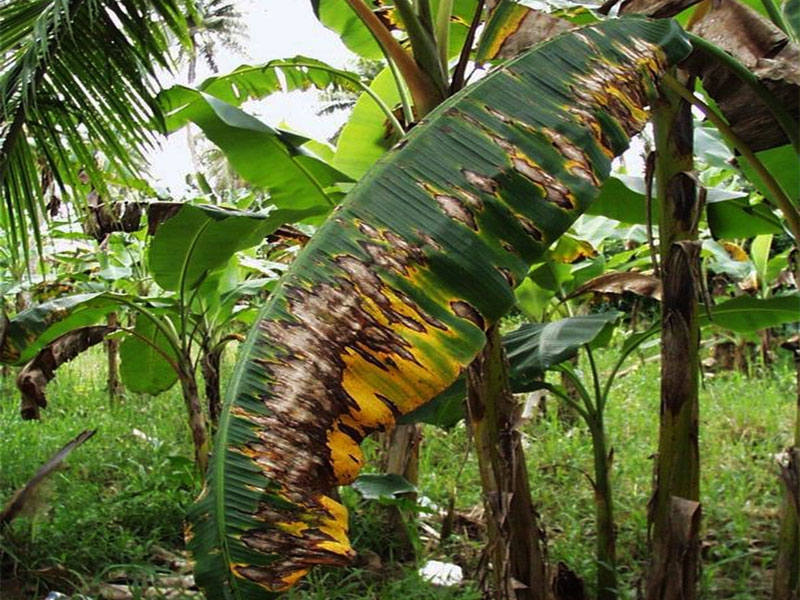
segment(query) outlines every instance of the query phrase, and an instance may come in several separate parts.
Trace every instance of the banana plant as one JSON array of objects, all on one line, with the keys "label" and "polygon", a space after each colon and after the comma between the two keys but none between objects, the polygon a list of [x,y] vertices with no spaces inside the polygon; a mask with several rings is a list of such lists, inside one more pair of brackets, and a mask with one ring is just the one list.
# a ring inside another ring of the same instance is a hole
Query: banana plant
[{"label": "banana plant", "polygon": [[317,564],[344,565],[353,555],[347,536],[347,514],[333,490],[354,480],[364,461],[358,444],[370,432],[391,427],[398,416],[410,412],[448,387],[474,358],[486,340],[485,331],[515,303],[513,291],[529,268],[590,204],[610,169],[610,161],[647,122],[646,108],[665,69],[691,50],[679,27],[670,22],[625,19],[573,31],[529,51],[443,103],[368,172],[302,251],[269,299],[243,347],[225,401],[204,492],[190,513],[189,544],[194,555],[197,581],[212,598],[267,598],[288,588]]},{"label": "banana plant", "polygon": [[[612,312],[564,319],[544,324],[525,324],[504,339],[512,369],[512,384],[516,391],[532,391],[536,389],[547,389],[577,412],[588,426],[592,441],[594,464],[594,479],[590,478],[595,498],[597,581],[597,589],[600,595],[617,589],[616,540],[611,475],[613,450],[608,443],[605,425],[605,409],[615,377],[627,357],[647,339],[658,333],[659,327],[655,326],[643,332],[630,335],[616,357],[614,365],[604,383],[601,379],[592,350],[607,344],[619,313]],[[582,347],[588,360],[590,380],[586,382],[566,359],[576,355]],[[562,373],[577,391],[577,400],[564,387],[545,382],[543,376],[548,369]]]},{"label": "banana plant", "polygon": [[[179,382],[187,411],[199,469],[206,470],[209,445],[206,417],[201,405],[196,373],[199,362],[204,364],[206,377],[219,374],[210,372],[224,344],[231,339],[228,326],[237,302],[245,295],[255,295],[275,281],[264,277],[228,285],[221,274],[237,251],[256,245],[282,222],[281,210],[268,215],[223,209],[212,206],[169,205],[165,208],[173,213],[162,220],[149,246],[147,270],[164,293],[152,298],[105,292],[71,295],[38,305],[14,315],[0,333],[0,363],[26,365],[17,378],[17,385],[23,393],[23,413],[35,418],[39,409],[46,406],[44,387],[55,375],[55,369],[111,334],[124,336],[120,348],[122,378],[129,390],[157,395]],[[133,327],[97,327],[97,323],[109,313],[124,308],[136,316]],[[151,210],[150,226],[154,228],[158,219]],[[211,401],[209,409],[213,422],[216,405]]]},{"label": "banana plant", "polygon": [[[685,8],[697,4],[687,22],[695,52],[684,65],[701,80],[706,94],[715,101],[713,109],[683,86],[695,87],[690,78],[681,84],[667,77],[661,110],[654,110],[654,133],[657,156],[655,174],[661,205],[660,230],[664,288],[662,350],[662,404],[655,492],[649,517],[652,530],[650,565],[645,594],[649,598],[676,597],[695,598],[699,565],[700,477],[698,440],[698,334],[693,277],[687,275],[696,265],[697,216],[700,212],[693,182],[684,175],[693,168],[693,150],[690,137],[683,134],[691,128],[690,104],[698,108],[740,155],[742,166],[749,179],[782,214],[781,224],[797,244],[800,234],[797,187],[789,188],[758,155],[757,151],[790,155],[793,166],[783,172],[795,174],[800,142],[797,115],[799,111],[797,79],[780,73],[793,73],[800,49],[792,19],[783,18],[794,11],[781,12],[773,0],[758,1],[638,0],[631,2],[607,1],[603,8],[650,15],[686,17]],[[787,572],[788,562],[779,559],[775,577],[775,596],[788,596],[786,581],[800,581],[797,560]],[[782,539],[779,554],[789,556],[787,542],[798,544],[796,537]],[[769,19],[763,18],[748,5],[764,9]],[[797,524],[796,511],[786,518]],[[694,263],[694,267],[675,267],[685,262]],[[680,328],[669,326],[682,321]],[[792,0],[783,4],[788,10]]]}]

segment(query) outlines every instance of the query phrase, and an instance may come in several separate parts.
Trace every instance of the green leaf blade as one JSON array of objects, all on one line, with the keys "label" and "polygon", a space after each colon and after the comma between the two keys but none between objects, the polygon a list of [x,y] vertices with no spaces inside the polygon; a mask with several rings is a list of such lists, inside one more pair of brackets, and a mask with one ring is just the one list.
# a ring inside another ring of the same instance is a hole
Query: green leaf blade
[{"label": "green leaf blade", "polygon": [[148,255],[149,268],[154,280],[162,289],[174,291],[195,289],[205,275],[225,265],[236,252],[256,245],[284,222],[282,214],[268,215],[220,208],[209,205],[193,205],[185,204],[176,214],[160,225],[151,243]]},{"label": "green leaf blade", "polygon": [[510,378],[513,390],[517,393],[525,391],[550,368],[576,355],[583,345],[590,344],[603,334],[609,325],[619,318],[619,313],[611,312],[568,318],[542,324],[536,323],[526,324],[505,336],[503,341],[511,366]]},{"label": "green leaf blade", "polygon": [[747,296],[740,296],[721,303],[713,307],[710,320],[707,314],[701,312],[700,321],[702,326],[713,325],[740,333],[748,333],[771,327],[779,326],[784,324],[800,322],[800,294],[795,293],[790,295],[773,297],[764,299]]},{"label": "green leaf blade", "polygon": [[350,178],[318,159],[305,153],[297,144],[306,142],[305,138],[274,129],[245,112],[210,95],[183,87],[181,93],[182,103],[167,116],[167,128],[174,130],[190,122],[196,124],[223,152],[239,175],[251,184],[269,191],[271,202],[279,208],[297,211],[298,216],[323,216],[334,206],[334,201],[328,191],[341,183],[350,182]]},{"label": "green leaf blade", "polygon": [[177,363],[177,357],[175,351],[168,342],[163,334],[152,321],[143,314],[139,314],[136,323],[133,334],[127,336],[119,346],[120,362],[120,375],[125,386],[131,392],[157,395],[171,388],[178,380],[178,374],[166,357]]}]

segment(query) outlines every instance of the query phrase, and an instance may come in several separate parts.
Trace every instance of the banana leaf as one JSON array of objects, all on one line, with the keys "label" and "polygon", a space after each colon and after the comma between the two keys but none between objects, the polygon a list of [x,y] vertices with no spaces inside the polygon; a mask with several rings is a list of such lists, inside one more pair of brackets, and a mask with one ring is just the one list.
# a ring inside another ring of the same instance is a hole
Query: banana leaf
[{"label": "banana leaf", "polygon": [[115,327],[101,325],[77,328],[63,335],[47,345],[34,358],[20,370],[16,378],[16,385],[21,394],[20,415],[25,420],[40,419],[40,410],[47,407],[46,385],[55,377],[56,372],[60,367],[91,347],[101,343],[109,333],[115,331]]},{"label": "banana leaf", "polygon": [[[356,178],[360,177],[400,139],[400,133],[394,129],[375,101],[368,94],[362,94],[355,104],[351,113],[339,136],[333,164],[338,169],[350,176]],[[371,90],[389,106],[397,106],[401,100],[391,69],[387,66],[375,78],[370,85]]]},{"label": "banana leaf", "polygon": [[516,394],[539,389],[533,385],[549,368],[576,355],[583,345],[596,343],[599,337],[607,344],[614,321],[618,320],[620,313],[611,312],[567,318],[547,323],[527,323],[503,337],[503,343],[510,365],[510,377],[512,389]]},{"label": "banana leaf", "polygon": [[[333,67],[320,60],[303,56],[272,60],[258,65],[241,65],[228,74],[215,76],[205,79],[196,90],[213,96],[231,105],[238,107],[248,100],[260,100],[274,93],[300,91],[304,91],[314,88],[320,90],[331,88],[339,90],[343,89],[355,92],[360,91],[360,75],[355,73]],[[192,89],[177,85],[160,92],[158,101],[166,114],[179,107],[194,101]]]},{"label": "banana leaf", "polygon": [[445,102],[372,168],[307,244],[268,301],[241,350],[221,416],[205,490],[190,512],[189,545],[194,555],[196,579],[209,598],[268,598],[289,588],[314,565],[344,565],[354,556],[347,535],[347,511],[334,497],[334,487],[355,481],[364,460],[358,443],[372,431],[392,427],[397,417],[417,408],[451,385],[485,343],[484,329],[499,319],[514,303],[514,290],[529,268],[591,203],[613,160],[647,121],[646,110],[661,72],[688,53],[689,45],[675,23],[633,19],[613,21],[568,33],[527,52]]},{"label": "banana leaf", "polygon": [[542,10],[533,9],[511,0],[499,0],[492,9],[478,46],[476,56],[476,62],[482,64],[496,58],[511,58],[541,41],[574,27],[569,21],[550,15]]},{"label": "banana leaf", "polygon": [[107,314],[117,309],[120,305],[112,295],[101,293],[88,293],[68,296],[49,301],[22,311],[10,319],[0,341],[0,363],[23,365],[35,357],[41,349],[61,336],[77,328],[92,325],[98,322]]},{"label": "banana leaf", "polygon": [[237,251],[256,246],[268,235],[284,223],[285,217],[280,209],[272,211],[269,215],[245,211],[231,210],[209,205],[198,205],[184,204],[175,215],[160,225],[151,243],[148,255],[149,268],[156,283],[165,290],[194,290],[207,274],[222,267]]},{"label": "banana leaf", "polygon": [[800,322],[800,294],[794,293],[783,296],[776,296],[768,298],[759,298],[748,296],[739,296],[716,305],[712,309],[710,317],[705,313],[700,313],[700,326],[713,325],[740,333],[751,333],[762,329]]},{"label": "banana leaf", "polygon": [[293,133],[272,128],[246,112],[211,95],[185,87],[173,90],[170,102],[175,104],[165,118],[167,130],[173,132],[191,122],[198,126],[210,140],[222,150],[231,165],[242,178],[254,186],[267,190],[270,195],[270,202],[294,220],[327,214],[341,197],[340,184],[350,183],[350,178],[302,148],[308,139]]},{"label": "banana leaf", "polygon": [[165,337],[151,320],[140,314],[136,318],[135,335],[126,336],[119,345],[120,365],[120,374],[124,385],[131,392],[157,395],[171,388],[178,380],[178,374],[166,357],[177,363],[176,353]]}]

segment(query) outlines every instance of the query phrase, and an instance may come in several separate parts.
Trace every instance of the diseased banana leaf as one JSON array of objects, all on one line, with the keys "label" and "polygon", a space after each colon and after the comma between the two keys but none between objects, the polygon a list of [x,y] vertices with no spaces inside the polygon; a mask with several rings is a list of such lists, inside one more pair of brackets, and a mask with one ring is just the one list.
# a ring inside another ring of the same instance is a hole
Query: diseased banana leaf
[{"label": "diseased banana leaf", "polygon": [[18,373],[16,379],[16,385],[21,394],[20,414],[24,420],[40,419],[40,409],[47,408],[46,386],[55,376],[58,369],[64,364],[70,361],[89,348],[103,342],[106,336],[117,329],[114,327],[102,325],[77,328],[63,335],[47,345],[29,362]]},{"label": "diseased banana leaf", "polygon": [[568,21],[551,15],[541,10],[533,9],[512,0],[502,0],[495,2],[488,2],[487,9],[491,12],[477,49],[476,60],[479,64],[498,58],[512,58],[538,43],[575,26]]},{"label": "diseased banana leaf", "polygon": [[485,343],[484,329],[499,319],[514,302],[513,290],[529,267],[593,200],[615,157],[647,120],[646,107],[660,73],[690,50],[679,28],[672,23],[633,19],[612,21],[566,34],[519,57],[443,104],[370,170],[299,255],[263,310],[241,352],[220,422],[205,491],[190,513],[190,546],[196,560],[196,578],[209,598],[267,598],[291,586],[315,564],[344,565],[353,555],[347,536],[347,511],[333,497],[333,488],[354,481],[364,461],[358,444],[370,432],[392,426],[398,417],[425,403],[452,383]]},{"label": "diseased banana leaf", "polygon": [[118,305],[108,294],[98,293],[87,293],[58,298],[35,306],[20,312],[9,320],[0,340],[0,363],[23,365],[35,357],[43,347],[68,332],[82,326],[94,325],[108,313],[116,309]]}]

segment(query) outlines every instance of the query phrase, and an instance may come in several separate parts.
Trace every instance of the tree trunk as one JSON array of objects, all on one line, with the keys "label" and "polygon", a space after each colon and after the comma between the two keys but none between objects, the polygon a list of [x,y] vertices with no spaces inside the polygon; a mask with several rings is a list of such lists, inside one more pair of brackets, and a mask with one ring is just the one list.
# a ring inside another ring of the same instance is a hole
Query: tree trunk
[{"label": "tree trunk", "polygon": [[203,350],[201,361],[201,366],[205,387],[205,394],[208,410],[209,420],[212,426],[216,426],[218,422],[221,411],[220,370],[221,356],[221,348],[219,351]]},{"label": "tree trunk", "polygon": [[699,246],[697,240],[698,201],[693,176],[692,118],[689,105],[670,92],[664,91],[652,109],[656,149],[656,175],[658,195],[661,204],[660,237],[663,289],[662,312],[661,393],[659,443],[655,488],[650,507],[651,559],[646,596],[648,600],[693,600],[696,596],[699,561],[699,464],[698,431],[699,332],[697,320],[697,275],[699,271]]},{"label": "tree trunk", "polygon": [[759,330],[760,344],[760,354],[762,365],[766,373],[774,362],[772,353],[773,337],[771,329],[765,329],[760,331]]},{"label": "tree trunk", "polygon": [[[419,448],[422,437],[422,425],[398,425],[385,436],[385,440],[381,468],[384,473],[401,475],[413,485],[417,485],[419,480]],[[392,554],[397,560],[404,561],[413,560],[416,556],[416,543],[414,531],[416,524],[416,513],[402,510],[397,506],[385,506],[387,522],[386,526],[391,538]],[[407,499],[416,500],[416,494],[411,493],[403,495]]]},{"label": "tree trunk", "polygon": [[616,600],[618,587],[616,565],[616,535],[614,517],[612,490],[610,475],[612,456],[607,449],[603,419],[603,415],[599,412],[596,416],[599,422],[590,424],[592,429],[595,481],[594,493],[595,497],[597,537],[596,547],[597,567],[597,600]]},{"label": "tree trunk", "polygon": [[[562,425],[572,427],[576,426],[581,420],[579,414],[566,402],[557,402],[556,405],[558,413],[558,420]],[[568,397],[580,404],[581,400],[580,394],[572,379],[565,375],[565,373],[561,373],[561,386]],[[564,361],[571,364],[576,371],[578,370],[579,355],[578,354]]]},{"label": "tree trunk", "polygon": [[[107,388],[110,404],[113,405],[117,403],[123,391],[123,386],[120,378],[119,367],[119,340],[112,336],[106,339],[104,343],[106,349],[108,369],[107,378]],[[118,313],[112,312],[107,315],[107,326],[115,328],[119,327]]]},{"label": "tree trunk", "polygon": [[508,386],[507,367],[497,326],[487,332],[488,343],[468,369],[468,415],[477,450],[488,533],[487,551],[493,569],[494,595],[497,600],[545,600],[548,596],[542,536],[538,526],[538,517],[532,503],[526,465],[520,436],[517,426],[519,408]]},{"label": "tree trunk", "polygon": [[784,344],[788,349],[794,352],[795,363],[797,375],[797,409],[795,418],[794,445],[787,451],[788,459],[781,469],[781,479],[785,487],[782,516],[773,586],[773,600],[798,600],[800,596],[800,339],[796,342]]},{"label": "tree trunk", "polygon": [[182,371],[179,375],[184,401],[186,405],[195,453],[195,462],[201,474],[205,474],[207,470],[210,450],[210,443],[206,421],[203,412],[197,382],[193,372]]}]

